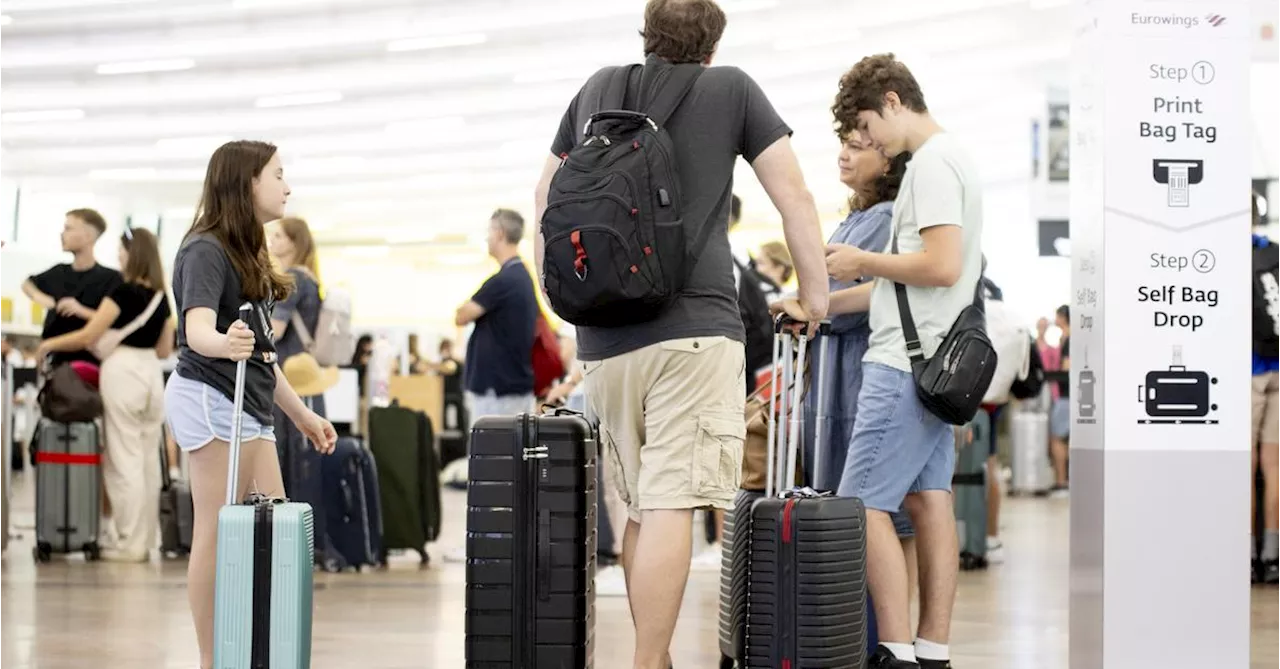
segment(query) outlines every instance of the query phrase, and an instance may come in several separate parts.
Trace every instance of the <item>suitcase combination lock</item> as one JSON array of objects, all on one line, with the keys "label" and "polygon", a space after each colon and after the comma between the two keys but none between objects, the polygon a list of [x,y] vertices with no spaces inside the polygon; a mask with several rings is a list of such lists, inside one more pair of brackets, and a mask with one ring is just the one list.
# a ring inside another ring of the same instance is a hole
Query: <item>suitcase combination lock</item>
[{"label": "suitcase combination lock", "polygon": [[548,446],[536,446],[524,448],[522,454],[522,460],[527,461],[533,459],[548,459]]}]

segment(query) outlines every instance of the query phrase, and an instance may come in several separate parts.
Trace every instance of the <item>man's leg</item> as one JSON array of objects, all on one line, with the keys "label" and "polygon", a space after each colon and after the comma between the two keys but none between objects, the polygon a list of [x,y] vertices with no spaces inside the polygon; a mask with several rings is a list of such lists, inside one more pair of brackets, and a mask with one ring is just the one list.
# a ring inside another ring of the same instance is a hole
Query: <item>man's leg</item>
[{"label": "man's leg", "polygon": [[988,431],[989,445],[989,455],[986,467],[987,497],[987,560],[994,565],[1004,561],[1003,544],[999,537],[999,524],[1002,499],[1002,468],[998,455],[996,423],[1004,407],[999,407],[991,413],[991,426]]},{"label": "man's leg", "polygon": [[1263,388],[1265,402],[1259,439],[1258,458],[1264,481],[1263,510],[1263,522],[1264,532],[1262,546],[1259,557],[1261,564],[1261,577],[1263,582],[1273,584],[1280,581],[1280,538],[1277,531],[1280,526],[1280,460],[1280,447],[1277,443],[1277,433],[1280,428],[1280,403],[1277,396],[1277,374],[1273,371],[1265,376],[1267,380]]},{"label": "man's leg", "polygon": [[932,455],[933,444],[924,444],[914,437],[922,420],[940,422],[925,414],[916,397],[911,374],[875,363],[863,363],[863,380],[858,399],[858,409],[848,457],[838,492],[841,497],[858,497],[867,508],[867,576],[874,606],[880,643],[901,660],[914,661],[911,631],[907,563],[890,513],[900,510],[904,497]]},{"label": "man's leg", "polygon": [[1069,433],[1070,411],[1069,401],[1066,397],[1055,400],[1051,410],[1050,421],[1051,432],[1050,453],[1055,476],[1054,492],[1059,495],[1064,494],[1068,489],[1069,447],[1067,441]]},{"label": "man's leg", "polygon": [[[635,669],[668,669],[668,652],[686,585],[691,557],[693,510],[706,507],[729,509],[741,478],[741,460],[744,435],[742,384],[744,369],[742,344],[720,337],[702,337],[670,341],[638,351],[629,364],[652,371],[651,383],[640,387],[640,403],[644,418],[644,445],[638,450],[639,472],[637,487],[641,526],[628,577],[636,635]],[[639,383],[641,378],[627,378],[626,382]]]}]

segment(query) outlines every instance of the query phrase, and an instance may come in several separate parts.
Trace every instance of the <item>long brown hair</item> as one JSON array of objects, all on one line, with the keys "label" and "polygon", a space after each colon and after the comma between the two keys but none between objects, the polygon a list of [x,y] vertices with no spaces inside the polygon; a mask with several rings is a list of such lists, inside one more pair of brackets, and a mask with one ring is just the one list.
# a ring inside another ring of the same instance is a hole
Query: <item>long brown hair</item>
[{"label": "long brown hair", "polygon": [[304,219],[296,217],[284,217],[277,222],[281,230],[290,240],[294,247],[293,263],[302,266],[312,273],[312,277],[318,281],[319,276],[317,255],[314,241],[308,225]]},{"label": "long brown hair", "polygon": [[147,229],[126,228],[119,241],[129,256],[122,273],[126,282],[140,285],[155,291],[165,291],[165,277],[156,236]]},{"label": "long brown hair", "polygon": [[277,300],[284,299],[293,287],[292,278],[277,271],[271,264],[263,226],[256,218],[253,194],[253,180],[259,176],[278,148],[268,142],[239,140],[224,144],[216,150],[210,159],[197,212],[187,238],[200,234],[211,234],[220,242],[241,279],[243,297],[253,301],[260,301],[272,297]]}]

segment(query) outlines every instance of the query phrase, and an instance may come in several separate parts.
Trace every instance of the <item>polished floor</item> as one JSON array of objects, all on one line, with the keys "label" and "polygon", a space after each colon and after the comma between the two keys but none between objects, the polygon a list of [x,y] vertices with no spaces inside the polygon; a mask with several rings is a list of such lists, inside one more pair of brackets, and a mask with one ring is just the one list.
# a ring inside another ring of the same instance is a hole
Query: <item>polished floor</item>
[{"label": "polished floor", "polygon": [[[30,556],[32,505],[29,480],[15,479],[13,531],[23,536],[11,540],[3,565],[0,665],[7,669],[195,669],[197,660],[184,589],[185,562],[154,562],[148,565],[87,564],[78,557],[36,567]],[[339,575],[317,574],[314,669],[463,667],[463,567],[439,559],[447,549],[461,545],[461,493],[445,492],[446,506],[453,512],[444,532],[448,540],[432,546],[433,565],[420,571],[413,556],[384,571]],[[1002,522],[1008,561],[983,573],[962,574],[953,633],[952,656],[957,669],[1065,669],[1067,665],[1067,501],[1011,498]],[[694,573],[672,649],[676,668],[716,667],[716,574]],[[629,667],[633,640],[625,598],[600,598],[598,604],[596,667]],[[1253,668],[1277,667],[1277,591],[1273,588],[1253,590]]]}]

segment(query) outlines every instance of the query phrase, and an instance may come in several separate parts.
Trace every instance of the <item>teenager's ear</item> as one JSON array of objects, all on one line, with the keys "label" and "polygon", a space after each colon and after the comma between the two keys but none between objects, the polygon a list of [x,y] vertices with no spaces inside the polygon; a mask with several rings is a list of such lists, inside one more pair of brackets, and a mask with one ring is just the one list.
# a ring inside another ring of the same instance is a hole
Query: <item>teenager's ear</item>
[{"label": "teenager's ear", "polygon": [[895,112],[899,111],[901,108],[901,101],[898,95],[895,91],[887,91],[884,96],[884,102],[886,108]]}]

